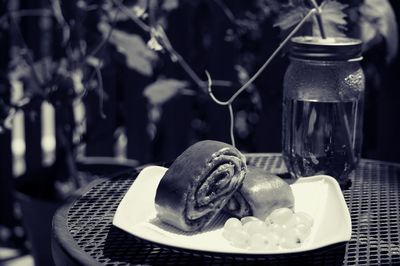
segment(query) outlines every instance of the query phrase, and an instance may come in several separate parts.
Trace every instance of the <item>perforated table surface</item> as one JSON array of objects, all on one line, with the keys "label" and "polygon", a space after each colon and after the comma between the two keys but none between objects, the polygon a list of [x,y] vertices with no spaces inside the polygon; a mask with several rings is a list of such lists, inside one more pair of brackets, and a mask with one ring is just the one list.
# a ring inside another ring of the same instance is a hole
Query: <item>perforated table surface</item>
[{"label": "perforated table surface", "polygon": [[[267,256],[246,256],[199,252],[172,248],[155,244],[137,238],[113,226],[112,220],[117,207],[122,198],[135,179],[140,169],[118,175],[112,178],[98,180],[82,190],[67,204],[56,213],[53,223],[53,255],[57,265],[189,265],[264,265],[268,264],[275,265],[400,265],[400,165],[372,160],[362,160],[351,179],[352,183],[351,188],[343,190],[344,196],[350,211],[352,220],[352,239],[347,243],[339,244],[313,251],[298,254]],[[286,170],[280,154],[247,154],[248,163],[261,167],[278,174],[284,174]]]}]

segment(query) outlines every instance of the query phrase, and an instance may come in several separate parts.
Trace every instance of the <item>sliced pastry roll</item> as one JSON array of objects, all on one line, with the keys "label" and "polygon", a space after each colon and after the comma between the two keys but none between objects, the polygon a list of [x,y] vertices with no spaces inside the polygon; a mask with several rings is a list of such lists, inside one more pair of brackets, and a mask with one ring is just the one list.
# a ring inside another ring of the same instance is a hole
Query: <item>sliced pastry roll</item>
[{"label": "sliced pastry roll", "polygon": [[286,207],[290,208],[294,208],[294,197],[290,186],[278,176],[271,174],[260,168],[253,166],[248,166],[248,170],[242,185],[229,201],[224,210],[237,217],[254,216],[264,220],[274,209]]},{"label": "sliced pastry roll", "polygon": [[207,140],[196,143],[183,152],[173,163],[169,168],[161,180],[157,189],[155,201],[156,206],[157,216],[160,220],[184,231],[193,231],[200,230],[207,226],[217,214],[225,205],[242,183],[246,172],[246,166],[245,157],[235,148],[228,144],[220,142]]}]

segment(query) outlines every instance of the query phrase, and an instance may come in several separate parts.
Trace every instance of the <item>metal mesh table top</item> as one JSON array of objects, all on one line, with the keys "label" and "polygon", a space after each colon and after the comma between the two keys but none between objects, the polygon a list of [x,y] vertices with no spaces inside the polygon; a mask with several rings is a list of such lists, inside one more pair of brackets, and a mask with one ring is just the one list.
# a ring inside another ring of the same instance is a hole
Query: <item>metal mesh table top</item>
[{"label": "metal mesh table top", "polygon": [[[139,264],[152,265],[186,265],[190,264],[201,265],[227,265],[231,264],[240,265],[256,264],[291,265],[299,265],[300,260],[305,265],[400,265],[400,165],[370,160],[361,160],[360,164],[352,178],[352,187],[343,191],[352,219],[352,239],[346,244],[340,244],[310,252],[280,256],[240,256],[199,252],[194,253],[186,250],[176,250],[139,239],[113,226],[112,220],[117,207],[122,198],[137,176],[137,172],[133,172],[122,174],[114,178],[102,180],[91,187],[56,215],[63,216],[55,220],[55,226],[64,231],[63,236],[58,236],[61,245],[70,245],[75,249],[79,249],[79,254],[90,257],[91,261],[106,265],[135,265]],[[261,167],[278,174],[287,172],[281,156],[277,154],[247,154],[248,163]]]}]

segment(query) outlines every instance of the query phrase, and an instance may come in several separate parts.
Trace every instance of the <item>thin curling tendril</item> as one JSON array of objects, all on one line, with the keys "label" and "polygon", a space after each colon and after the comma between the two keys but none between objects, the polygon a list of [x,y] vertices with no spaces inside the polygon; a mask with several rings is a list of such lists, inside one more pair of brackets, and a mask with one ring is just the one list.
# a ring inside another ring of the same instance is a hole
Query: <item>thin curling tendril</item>
[{"label": "thin curling tendril", "polygon": [[[313,15],[320,12],[320,8],[317,4],[316,6],[308,12],[296,26],[288,35],[271,55],[266,61],[248,81],[241,87],[226,101],[222,101],[216,98],[212,91],[212,79],[208,71],[206,69],[205,73],[207,77],[208,83],[208,87],[207,91],[212,100],[219,105],[224,106],[228,106],[230,115],[230,133],[232,144],[235,148],[235,141],[233,129],[234,129],[234,118],[232,106],[233,101],[246,89],[252,84],[270,63],[290,40],[301,28],[306,21]],[[320,35],[325,35],[322,31]],[[313,2],[312,5],[315,6]],[[312,0],[309,1],[314,2]]]}]

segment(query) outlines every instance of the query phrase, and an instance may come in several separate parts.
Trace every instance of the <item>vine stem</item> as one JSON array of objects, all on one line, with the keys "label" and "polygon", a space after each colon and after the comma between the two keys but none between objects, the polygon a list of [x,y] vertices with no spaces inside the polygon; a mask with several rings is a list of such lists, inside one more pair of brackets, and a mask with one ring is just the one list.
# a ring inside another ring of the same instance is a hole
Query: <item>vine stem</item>
[{"label": "vine stem", "polygon": [[232,103],[240,94],[252,84],[270,63],[290,40],[310,17],[318,11],[314,7],[303,18],[299,23],[288,35],[284,40],[271,55],[266,61],[248,81],[240,88],[236,92],[229,100],[225,101],[221,101],[216,98],[212,91],[211,84],[211,78],[207,71],[206,73],[208,80],[208,92],[213,101],[220,105],[228,105]]},{"label": "vine stem", "polygon": [[316,18],[320,33],[322,38],[325,39],[326,39],[326,34],[323,26],[322,17],[321,15],[322,11],[320,6],[318,6],[317,2],[314,0],[310,0],[311,4],[313,5],[316,10]]},{"label": "vine stem", "polygon": [[[206,93],[208,84],[201,79],[200,78],[181,55],[175,50],[170,41],[165,31],[161,25],[154,25],[157,23],[155,21],[151,22],[152,26],[147,25],[142,21],[129,9],[119,0],[111,0],[129,19],[135,23],[144,31],[150,34],[155,37],[162,42],[164,48],[169,54],[172,61],[177,62],[195,84]],[[228,87],[232,86],[232,82],[224,80],[214,80],[214,84],[223,87]],[[154,13],[152,16],[152,20],[154,20]],[[153,9],[152,13],[155,11]]]},{"label": "vine stem", "polygon": [[214,1],[221,9],[226,17],[229,21],[230,23],[235,24],[235,17],[229,8],[220,0],[214,0]]},{"label": "vine stem", "polygon": [[158,35],[157,35],[161,40],[164,48],[170,53],[171,57],[175,59],[185,71],[189,76],[196,84],[199,88],[205,89],[206,85],[193,70],[180,54],[174,49],[172,45],[163,28],[159,25],[158,24],[157,31]]},{"label": "vine stem", "polygon": [[226,101],[222,101],[216,98],[212,91],[212,80],[210,75],[207,70],[205,71],[208,81],[208,93],[213,101],[218,104],[224,106],[228,106],[230,117],[230,135],[232,144],[235,148],[234,127],[234,118],[232,104],[235,99],[246,89],[251,85],[254,81],[264,70],[277,55],[290,40],[301,28],[306,21],[314,14],[318,12],[316,8],[312,8],[308,13],[299,23],[288,35],[260,68],[243,86],[239,88],[236,92],[231,98]]},{"label": "vine stem", "polygon": [[137,24],[142,30],[146,32],[150,32],[151,28],[151,27],[147,25],[143,22],[129,9],[119,0],[112,0],[112,1],[126,16]]},{"label": "vine stem", "polygon": [[230,118],[230,134],[231,142],[233,147],[236,147],[234,133],[234,115],[233,111],[232,104],[229,104],[228,106]]},{"label": "vine stem", "polygon": [[120,10],[118,9],[113,18],[111,22],[111,26],[105,37],[103,37],[102,41],[94,48],[93,49],[88,55],[83,58],[82,63],[82,64],[86,62],[87,59],[91,57],[96,55],[104,46],[109,40],[111,36],[117,20],[119,13]]}]

